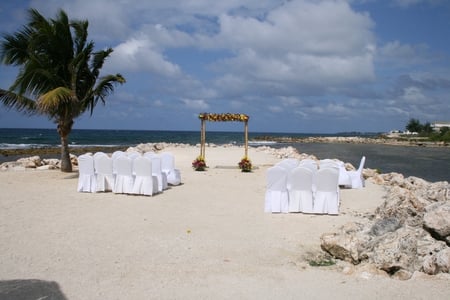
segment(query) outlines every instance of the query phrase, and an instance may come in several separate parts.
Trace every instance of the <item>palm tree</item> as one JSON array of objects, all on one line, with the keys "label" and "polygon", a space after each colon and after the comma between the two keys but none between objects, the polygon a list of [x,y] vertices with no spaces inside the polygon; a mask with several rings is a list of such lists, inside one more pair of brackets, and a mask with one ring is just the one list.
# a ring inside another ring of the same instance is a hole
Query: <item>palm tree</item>
[{"label": "palm tree", "polygon": [[7,34],[3,35],[0,47],[0,63],[19,67],[19,72],[15,81],[8,90],[0,89],[0,101],[7,107],[29,114],[40,114],[45,115],[57,124],[57,130],[61,140],[61,172],[72,172],[72,166],[69,154],[69,136],[75,119],[88,110],[92,113],[99,100],[104,104],[106,96],[113,92],[115,85],[125,83],[125,78],[118,74],[99,77],[101,69],[106,59],[113,52],[111,48],[94,52],[94,42],[87,41],[88,31],[88,21],[69,20],[67,15],[63,10],[59,11],[55,19],[47,19],[34,9],[29,9],[30,20],[21,30],[11,35]]}]

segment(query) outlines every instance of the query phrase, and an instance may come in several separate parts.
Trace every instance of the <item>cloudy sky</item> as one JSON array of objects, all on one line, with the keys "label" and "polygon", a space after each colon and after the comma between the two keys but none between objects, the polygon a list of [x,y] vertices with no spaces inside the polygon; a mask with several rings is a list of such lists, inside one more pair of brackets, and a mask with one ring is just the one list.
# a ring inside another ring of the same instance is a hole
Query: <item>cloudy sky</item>
[{"label": "cloudy sky", "polygon": [[[423,122],[450,121],[450,0],[335,0],[221,0],[39,0],[31,1],[17,0],[0,3],[0,31],[12,34],[27,22],[27,9],[32,7],[48,18],[54,18],[60,7],[73,19],[89,19],[89,37],[95,41],[97,50],[109,46],[115,49],[103,69],[104,73],[121,73],[127,80],[127,84],[117,87],[105,106],[97,106],[93,115],[77,119],[74,128],[160,130],[199,130],[199,121],[197,117],[199,112],[232,113],[245,113],[250,116],[249,129],[256,132],[334,133],[346,131],[381,132],[404,128],[410,118],[416,118]],[[54,128],[54,124],[44,117],[29,117],[7,110],[2,106],[0,110],[0,127]],[[0,88],[9,88],[17,73],[17,69],[0,65]],[[209,126],[214,130],[241,130],[242,124],[222,123]]]}]

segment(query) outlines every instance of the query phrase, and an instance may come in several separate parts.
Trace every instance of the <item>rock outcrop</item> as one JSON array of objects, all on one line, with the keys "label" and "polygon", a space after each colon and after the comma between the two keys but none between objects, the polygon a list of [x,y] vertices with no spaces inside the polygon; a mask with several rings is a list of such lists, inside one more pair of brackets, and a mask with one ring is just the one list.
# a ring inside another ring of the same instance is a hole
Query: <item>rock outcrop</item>
[{"label": "rock outcrop", "polygon": [[343,226],[336,232],[323,234],[321,238],[321,248],[336,258],[349,262],[355,265],[365,265],[370,264],[392,276],[399,279],[410,279],[416,271],[432,275],[440,273],[449,273],[450,267],[450,185],[447,181],[431,183],[416,177],[404,178],[401,174],[395,173],[374,175],[372,179],[387,186],[387,195],[383,204],[377,208],[373,215],[358,223],[350,223]]}]

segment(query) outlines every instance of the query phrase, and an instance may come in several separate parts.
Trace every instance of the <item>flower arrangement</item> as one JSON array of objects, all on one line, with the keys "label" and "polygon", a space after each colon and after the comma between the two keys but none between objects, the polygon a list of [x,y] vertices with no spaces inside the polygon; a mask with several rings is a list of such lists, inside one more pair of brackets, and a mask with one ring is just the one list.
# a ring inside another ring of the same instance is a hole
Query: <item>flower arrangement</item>
[{"label": "flower arrangement", "polygon": [[241,160],[238,164],[238,165],[242,172],[251,172],[252,168],[252,165],[251,160],[248,159],[248,157],[245,157],[241,159]]},{"label": "flower arrangement", "polygon": [[200,156],[198,156],[192,163],[192,167],[193,167],[195,171],[204,171],[207,167],[204,157]]},{"label": "flower arrangement", "polygon": [[198,116],[200,120],[213,121],[236,121],[245,122],[249,120],[249,116],[244,114],[232,113],[224,113],[220,114],[214,113],[202,113]]}]

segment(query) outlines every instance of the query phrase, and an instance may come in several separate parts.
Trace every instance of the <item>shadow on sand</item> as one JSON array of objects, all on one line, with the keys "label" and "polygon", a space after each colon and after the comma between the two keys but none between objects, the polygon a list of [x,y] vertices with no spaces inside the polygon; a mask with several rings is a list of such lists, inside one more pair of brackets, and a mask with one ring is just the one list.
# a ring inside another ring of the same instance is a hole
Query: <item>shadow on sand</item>
[{"label": "shadow on sand", "polygon": [[68,300],[64,294],[61,290],[57,282],[50,281],[46,281],[34,279],[29,279],[23,280],[19,279],[15,280],[0,281],[0,300],[29,300],[33,299],[60,300]]}]

